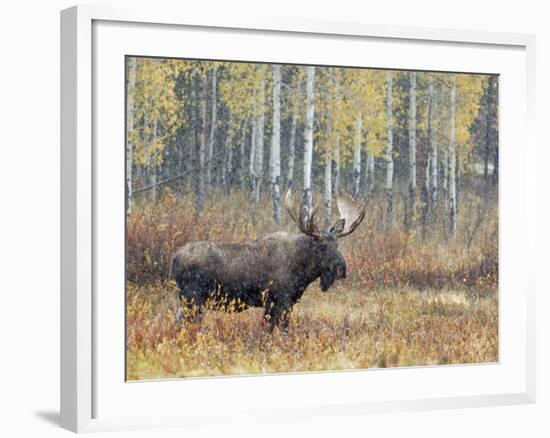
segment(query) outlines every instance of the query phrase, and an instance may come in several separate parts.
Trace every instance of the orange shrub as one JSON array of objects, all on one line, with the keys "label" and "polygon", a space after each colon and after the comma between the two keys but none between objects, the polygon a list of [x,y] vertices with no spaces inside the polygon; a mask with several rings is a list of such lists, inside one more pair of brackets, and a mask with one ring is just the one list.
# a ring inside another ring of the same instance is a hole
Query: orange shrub
[{"label": "orange shrub", "polygon": [[[383,198],[371,200],[368,210],[367,218],[352,237],[342,239],[340,248],[347,262],[350,281],[357,282],[366,287],[401,287],[408,286],[424,289],[440,289],[444,287],[463,287],[478,293],[496,289],[498,283],[498,220],[496,205],[489,209],[480,207],[485,200],[477,199],[461,207],[458,223],[459,232],[455,241],[448,238],[445,221],[430,223],[424,234],[421,225],[408,230],[395,220],[392,227],[386,228],[380,214],[383,210]],[[255,216],[251,213],[247,194],[235,193],[229,197],[213,195],[201,214],[195,214],[192,196],[177,199],[167,190],[156,204],[146,200],[137,202],[127,221],[127,280],[137,284],[146,284],[160,281],[165,283],[170,277],[170,260],[176,249],[187,242],[195,240],[206,240],[240,242],[256,238],[268,232],[284,229],[297,232],[295,225],[284,215],[283,224],[278,227],[271,219],[270,199],[262,199]],[[395,218],[402,218],[402,205],[397,204],[394,211]]]}]

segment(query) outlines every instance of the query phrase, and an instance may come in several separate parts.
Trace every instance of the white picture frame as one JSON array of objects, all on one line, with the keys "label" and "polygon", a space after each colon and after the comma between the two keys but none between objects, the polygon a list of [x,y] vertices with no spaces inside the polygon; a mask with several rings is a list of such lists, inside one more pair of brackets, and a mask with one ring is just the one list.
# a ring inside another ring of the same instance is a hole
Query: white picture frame
[{"label": "white picture frame", "polygon": [[[112,76],[105,62],[93,64],[103,55],[120,60],[120,53],[139,55],[135,48],[128,49],[120,32],[133,32],[133,44],[146,44],[138,38],[143,29],[160,34],[179,31],[200,31],[202,36],[234,32],[236,40],[267,37],[261,42],[268,48],[262,59],[252,53],[247,60],[282,60],[274,44],[281,36],[308,39],[313,49],[317,37],[337,40],[339,45],[383,42],[397,47],[400,44],[424,50],[447,50],[448,44],[463,52],[466,59],[471,52],[473,68],[523,80],[513,84],[517,89],[502,96],[504,140],[521,140],[525,156],[534,156],[534,35],[240,16],[240,19],[190,15],[186,12],[77,6],[61,12],[61,426],[75,432],[227,422],[244,417],[267,418],[283,415],[292,418],[397,411],[533,403],[535,399],[535,308],[534,268],[530,268],[529,260],[517,250],[534,247],[536,177],[519,158],[518,171],[513,175],[507,174],[510,162],[503,153],[501,199],[523,200],[526,209],[506,209],[506,201],[501,210],[501,271],[507,280],[501,284],[501,298],[509,285],[514,284],[514,296],[501,302],[501,350],[500,364],[129,383],[120,380],[120,369],[111,374],[104,359],[110,350],[123,345],[124,333],[117,328],[123,315],[117,315],[120,298],[107,309],[109,298],[96,299],[109,277],[101,267],[103,246],[97,240],[107,217],[96,208],[102,202],[109,202],[103,188],[109,181],[119,181],[121,173],[119,155],[96,154],[95,149],[105,131],[117,138],[121,126],[99,128],[105,118],[119,124],[125,107],[114,104],[112,114],[106,112],[100,90],[119,84],[123,77],[123,69],[116,82],[105,87],[97,82]],[[210,414],[218,408],[204,405],[214,397],[226,403],[232,394],[240,393],[239,407],[214,417]],[[168,403],[183,387],[196,396],[192,407],[184,404],[169,408],[158,400],[168,393]],[[161,38],[150,38],[147,49],[160,56],[176,55]],[[434,59],[432,63],[384,65],[381,57],[375,67],[434,69],[445,57]],[[140,397],[150,402],[142,412],[117,410],[117,407]],[[273,391],[271,405],[259,407],[253,396],[259,391]],[[461,68],[461,57],[449,59],[441,70],[472,71]],[[284,403],[285,390],[300,388],[292,402]],[[195,47],[195,56],[203,49],[206,57],[216,56],[206,44]],[[414,381],[426,388],[412,388],[407,392],[401,382]],[[495,68],[485,68],[487,53],[493,51]],[[106,329],[114,328],[113,343],[107,347]],[[437,383],[456,378],[454,390]],[[350,392],[349,388],[368,385],[369,392]],[[481,382],[479,391],[472,391],[467,382]],[[522,226],[522,237],[513,234],[514,227]],[[116,266],[115,278],[125,269],[123,265]],[[507,183],[507,177],[520,182],[513,187]],[[515,100],[514,109],[506,103]],[[311,62],[319,62],[312,53]]]}]

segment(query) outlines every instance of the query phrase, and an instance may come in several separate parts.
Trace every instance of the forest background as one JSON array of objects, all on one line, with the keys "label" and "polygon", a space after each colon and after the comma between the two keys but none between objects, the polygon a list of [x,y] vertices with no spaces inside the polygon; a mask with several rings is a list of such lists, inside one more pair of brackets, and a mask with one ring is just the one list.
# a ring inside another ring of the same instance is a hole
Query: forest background
[{"label": "forest background", "polygon": [[[127,95],[127,287],[128,373],[131,378],[225,374],[495,361],[498,355],[498,76],[485,75],[205,61],[127,57]],[[169,277],[169,260],[176,248],[191,240],[245,241],[279,229],[297,231],[281,211],[281,195],[290,188],[300,193],[306,218],[315,204],[321,207],[324,226],[334,218],[333,195],[343,191],[367,203],[367,218],[353,239],[340,245],[351,275],[328,297],[316,290],[306,294],[294,317],[294,330],[286,337],[271,336],[253,329],[259,320],[253,311],[231,316],[212,312],[202,326],[182,329],[173,322],[174,295]]]}]

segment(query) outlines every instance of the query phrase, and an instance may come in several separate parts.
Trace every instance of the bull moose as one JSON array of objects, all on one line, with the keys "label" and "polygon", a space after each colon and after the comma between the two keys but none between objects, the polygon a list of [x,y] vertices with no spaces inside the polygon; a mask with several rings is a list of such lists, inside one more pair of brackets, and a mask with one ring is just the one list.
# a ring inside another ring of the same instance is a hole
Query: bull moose
[{"label": "bull moose", "polygon": [[[172,259],[172,275],[179,289],[178,294],[186,314],[199,319],[205,303],[209,301],[227,307],[228,303],[238,303],[233,308],[239,311],[249,307],[264,307],[264,317],[271,330],[276,326],[284,331],[288,331],[289,315],[292,308],[299,300],[309,284],[319,278],[322,291],[327,291],[336,280],[346,276],[346,263],[338,248],[337,239],[349,235],[358,227],[365,217],[365,206],[359,208],[350,196],[344,194],[337,196],[336,203],[341,218],[329,229],[319,229],[316,219],[317,208],[313,208],[308,220],[304,218],[303,210],[293,202],[292,194],[289,189],[284,197],[284,205],[290,217],[297,225],[301,233],[273,232],[258,239],[240,244],[205,241],[190,242],[179,248]],[[177,315],[179,320],[184,313],[180,310]]]}]

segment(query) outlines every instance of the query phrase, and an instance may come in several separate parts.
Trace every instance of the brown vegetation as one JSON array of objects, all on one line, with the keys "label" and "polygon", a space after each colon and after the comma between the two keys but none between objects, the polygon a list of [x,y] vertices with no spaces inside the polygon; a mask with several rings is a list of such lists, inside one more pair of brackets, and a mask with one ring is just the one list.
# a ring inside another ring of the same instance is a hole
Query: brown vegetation
[{"label": "brown vegetation", "polygon": [[[195,215],[191,198],[177,199],[167,191],[159,202],[153,203],[145,199],[136,203],[127,221],[127,379],[140,379],[363,368],[377,367],[490,362],[498,360],[498,218],[495,201],[465,195],[459,207],[458,235],[456,240],[446,239],[443,223],[432,223],[424,230],[421,225],[408,231],[398,224],[386,231],[381,214],[383,202],[371,201],[365,221],[352,237],[342,240],[339,247],[348,264],[348,278],[326,293],[310,287],[294,310],[289,333],[269,332],[262,326],[260,309],[252,309],[238,314],[209,310],[200,324],[178,325],[175,320],[176,296],[174,285],[169,279],[169,261],[176,248],[191,240],[206,240],[241,242],[275,230],[268,207],[259,206],[254,225],[241,207],[248,205],[246,195],[214,196],[199,216]],[[281,228],[297,231],[287,217]]]}]

